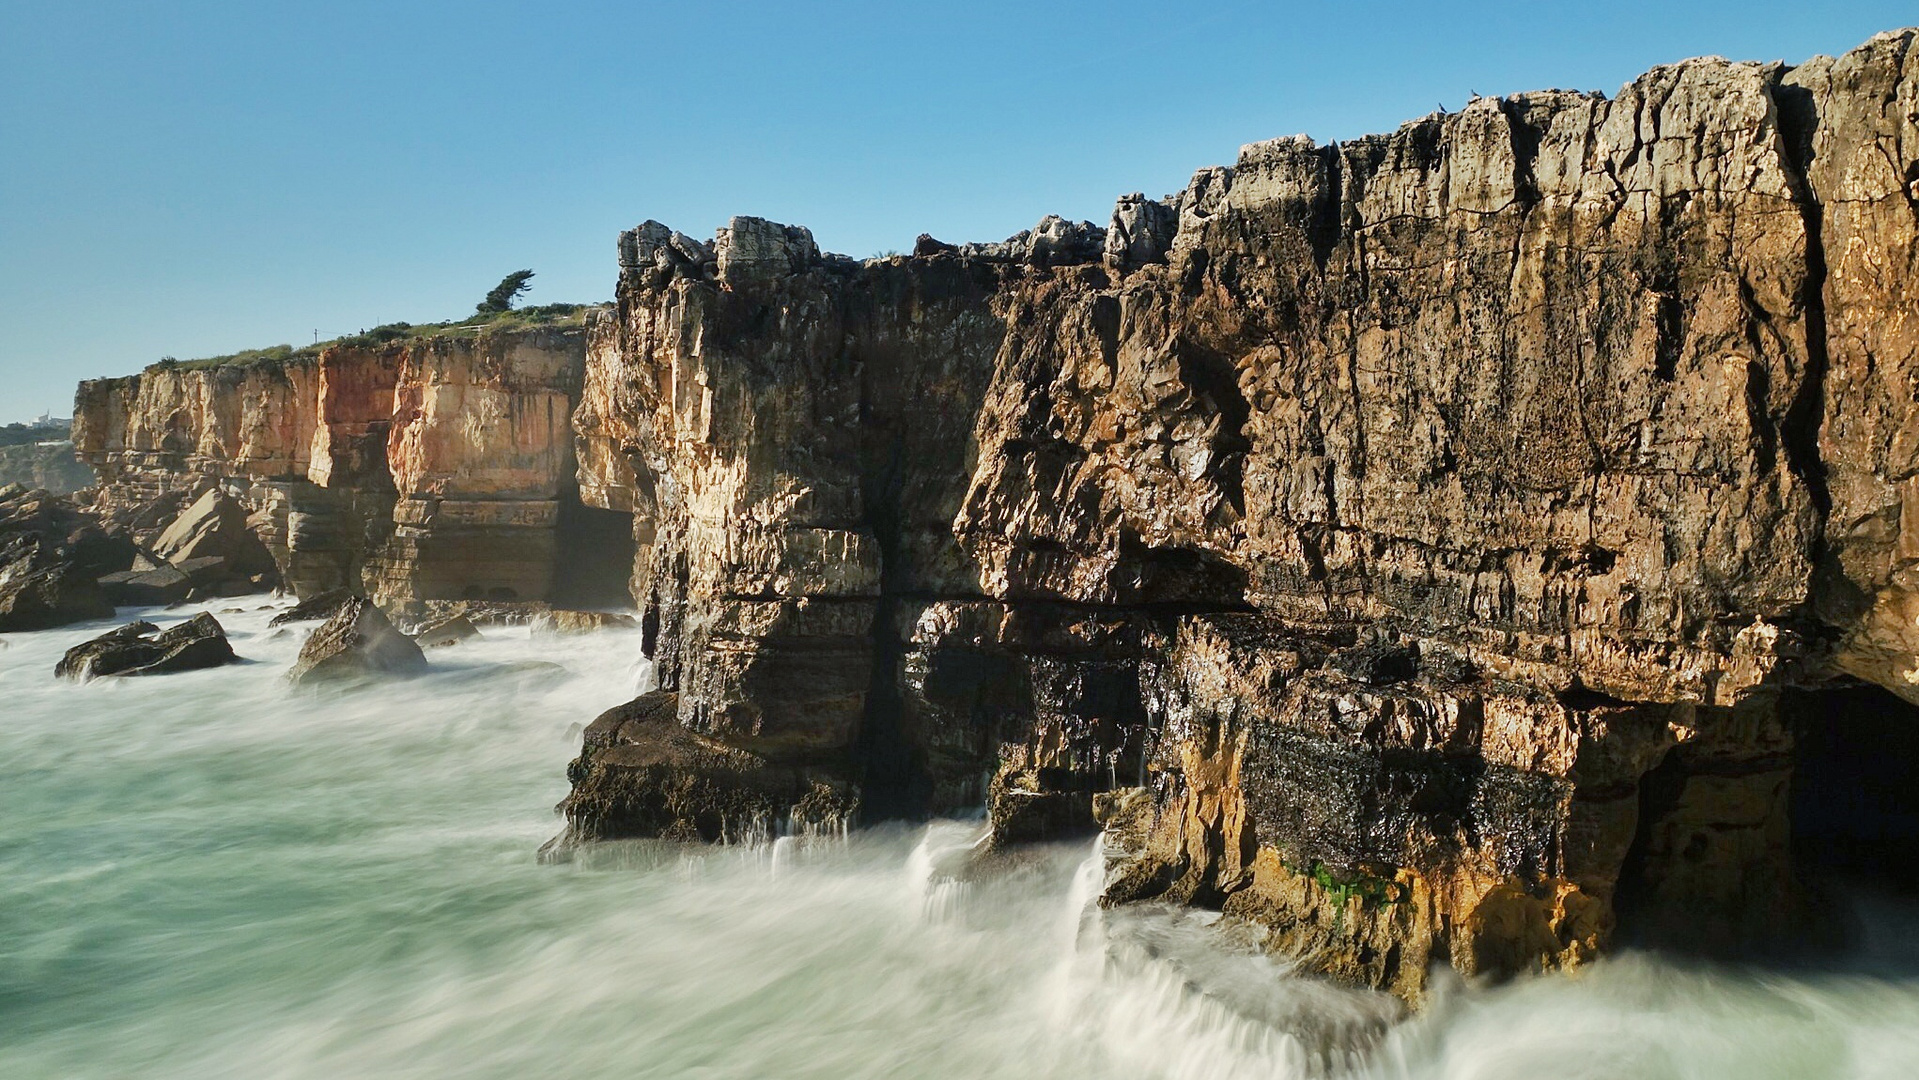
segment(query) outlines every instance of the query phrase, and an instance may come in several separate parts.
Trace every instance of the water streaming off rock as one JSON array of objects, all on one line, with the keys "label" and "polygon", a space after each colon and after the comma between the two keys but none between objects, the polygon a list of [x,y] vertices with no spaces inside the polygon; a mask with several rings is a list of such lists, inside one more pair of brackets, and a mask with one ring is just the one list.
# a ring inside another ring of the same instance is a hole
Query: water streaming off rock
[{"label": "water streaming off rock", "polygon": [[1041,848],[970,871],[977,826],[955,821],[865,830],[843,843],[786,841],[746,851],[610,844],[562,866],[536,863],[582,722],[630,696],[643,678],[630,634],[542,640],[512,629],[434,654],[431,676],[346,694],[295,694],[280,679],[305,630],[278,635],[258,610],[221,616],[247,666],[152,679],[67,685],[49,675],[58,653],[102,627],[9,637],[0,664],[0,1077],[986,1077],[1263,1077],[1342,1073],[1384,1077],[1908,1077],[1919,1074],[1919,955],[1909,909],[1867,906],[1868,955],[1819,972],[1763,973],[1626,956],[1575,978],[1537,979],[1494,990],[1451,989],[1428,1014],[1400,1022],[1394,1001],[1290,975],[1192,913],[1094,908],[1101,862],[1091,845]]}]

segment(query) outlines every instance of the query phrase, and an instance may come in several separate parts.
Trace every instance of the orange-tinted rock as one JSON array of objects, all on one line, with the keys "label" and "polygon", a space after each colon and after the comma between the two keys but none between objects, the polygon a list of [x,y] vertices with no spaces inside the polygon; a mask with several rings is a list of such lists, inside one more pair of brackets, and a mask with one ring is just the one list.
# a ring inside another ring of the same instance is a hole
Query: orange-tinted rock
[{"label": "orange-tinted rock", "polygon": [[575,467],[570,415],[579,398],[583,359],[583,332],[568,329],[425,341],[408,349],[399,373],[385,455],[399,500],[394,512],[395,533],[377,573],[376,594],[387,601],[437,601],[462,599],[543,600],[553,595],[562,501],[572,497]]},{"label": "orange-tinted rock", "polygon": [[372,345],[344,344],[287,359],[201,368],[153,368],[135,377],[84,382],[76,398],[75,449],[103,475],[96,507],[143,539],[157,535],[186,505],[217,485],[246,507],[250,527],[272,552],[285,583],[303,597],[341,588],[368,590],[384,604],[469,598],[539,601],[551,595],[561,548],[562,504],[572,501],[575,470],[569,417],[578,396],[584,346],[583,330],[565,325],[518,330],[449,331]]}]

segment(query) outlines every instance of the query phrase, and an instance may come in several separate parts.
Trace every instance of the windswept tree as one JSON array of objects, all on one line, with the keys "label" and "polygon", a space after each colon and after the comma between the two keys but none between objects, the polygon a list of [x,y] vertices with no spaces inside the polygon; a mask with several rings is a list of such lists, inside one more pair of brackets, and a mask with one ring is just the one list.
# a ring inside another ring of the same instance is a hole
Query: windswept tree
[{"label": "windswept tree", "polygon": [[529,289],[528,283],[535,273],[531,270],[523,269],[509,274],[494,288],[490,291],[476,309],[478,313],[485,314],[501,313],[510,310],[520,295]]}]

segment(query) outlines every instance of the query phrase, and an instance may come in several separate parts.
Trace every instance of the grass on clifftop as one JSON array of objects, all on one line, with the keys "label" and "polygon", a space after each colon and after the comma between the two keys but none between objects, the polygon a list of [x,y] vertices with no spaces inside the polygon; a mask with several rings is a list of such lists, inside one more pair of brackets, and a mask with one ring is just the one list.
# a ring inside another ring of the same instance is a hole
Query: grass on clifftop
[{"label": "grass on clifftop", "polygon": [[292,359],[316,357],[328,349],[338,347],[371,347],[402,340],[415,340],[473,334],[488,330],[582,325],[592,304],[549,304],[499,312],[476,314],[462,320],[428,324],[390,323],[360,333],[298,347],[286,344],[240,351],[232,354],[181,361],[168,357],[148,366],[146,370],[199,370],[226,366],[277,365]]}]

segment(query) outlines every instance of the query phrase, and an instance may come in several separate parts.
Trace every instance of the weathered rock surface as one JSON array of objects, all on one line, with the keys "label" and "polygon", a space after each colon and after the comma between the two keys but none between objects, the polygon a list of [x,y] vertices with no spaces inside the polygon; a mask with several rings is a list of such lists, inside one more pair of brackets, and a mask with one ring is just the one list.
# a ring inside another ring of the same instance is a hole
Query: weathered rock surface
[{"label": "weathered rock surface", "polygon": [[372,601],[364,597],[353,597],[340,606],[332,616],[309,636],[288,676],[295,685],[415,674],[425,670],[428,664],[418,644],[395,629]]},{"label": "weathered rock surface", "polygon": [[[1807,914],[1799,875],[1823,857],[1794,822],[1845,820],[1791,777],[1863,730],[1859,701],[1897,712],[1919,701],[1919,546],[1903,518],[1918,470],[1919,60],[1908,30],[1799,68],[1701,59],[1655,69],[1608,97],[1556,91],[1477,101],[1385,134],[1322,147],[1300,136],[1253,144],[1165,200],[1124,197],[1105,231],[1052,218],[1001,245],[918,244],[915,255],[859,264],[820,253],[804,229],[734,218],[707,259],[676,254],[657,222],[624,236],[617,309],[593,325],[576,427],[583,498],[636,516],[642,641],[663,686],[636,735],[651,791],[683,782],[769,793],[699,755],[839,761],[869,814],[933,812],[988,797],[1002,842],[1105,827],[1129,849],[1108,899],[1162,897],[1223,908],[1314,968],[1416,997],[1431,961],[1490,975],[1578,964],[1627,937],[1717,948],[1779,935]],[[610,800],[591,746],[574,778],[583,808]],[[711,836],[649,810],[628,831]]]},{"label": "weathered rock surface", "polygon": [[636,629],[639,623],[632,616],[614,612],[559,610],[540,612],[530,621],[534,633],[565,635],[588,633],[606,629]]},{"label": "weathered rock surface", "polygon": [[269,621],[269,626],[281,626],[292,622],[329,620],[343,607],[356,597],[350,590],[342,588],[324,592],[301,600],[288,609],[273,616]]},{"label": "weathered rock surface", "polygon": [[110,617],[115,609],[96,579],[102,575],[129,569],[135,555],[134,545],[123,536],[110,534],[69,500],[42,490],[25,490],[16,484],[0,490],[0,632],[45,629],[88,619]]},{"label": "weathered rock surface", "polygon": [[28,560],[15,560],[0,570],[0,631],[40,630],[113,615],[114,608],[92,575],[65,564],[37,568]]},{"label": "weathered rock surface", "polygon": [[76,450],[103,477],[95,509],[143,542],[158,544],[164,533],[217,524],[212,536],[167,538],[194,547],[213,544],[242,564],[258,561],[256,551],[230,552],[242,531],[256,537],[287,586],[304,598],[337,589],[368,593],[395,610],[422,609],[427,600],[543,601],[568,586],[561,569],[579,560],[573,536],[609,533],[630,552],[631,518],[586,509],[576,500],[570,415],[577,401],[585,347],[584,329],[565,324],[432,335],[375,345],[339,345],[313,355],[204,368],[151,369],[135,377],[86,381],[77,392],[74,431]]},{"label": "weathered rock surface", "polygon": [[99,586],[109,601],[116,606],[149,606],[166,605],[184,601],[193,588],[193,582],[187,573],[169,564],[146,569],[128,570],[103,575],[97,579]]},{"label": "weathered rock surface", "polygon": [[413,635],[414,642],[423,648],[433,648],[449,646],[468,639],[481,636],[479,630],[466,615],[457,615],[432,622]]},{"label": "weathered rock surface", "polygon": [[140,676],[164,674],[220,666],[238,661],[216,617],[204,612],[163,632],[150,622],[136,621],[68,650],[54,670],[57,676],[82,680],[105,676]]},{"label": "weathered rock surface", "polygon": [[857,804],[857,792],[827,767],[773,763],[766,758],[696,735],[678,723],[675,694],[654,691],[602,714],[586,729],[582,754],[568,768],[575,787],[560,807],[570,824],[564,842],[642,837],[715,842],[769,838],[783,831],[838,830],[849,820]]},{"label": "weathered rock surface", "polygon": [[577,402],[584,355],[584,334],[578,329],[478,339],[471,348],[408,349],[398,374],[385,460],[399,499],[394,511],[395,534],[368,576],[375,595],[384,602],[473,599],[536,601],[553,599],[560,551],[562,500],[571,500],[574,463],[570,413]]},{"label": "weathered rock surface", "polygon": [[274,566],[270,553],[247,525],[247,511],[217,488],[208,490],[186,509],[157,536],[149,546],[153,554],[176,566],[202,559],[224,559],[223,569],[235,575],[245,576],[270,571]]}]

